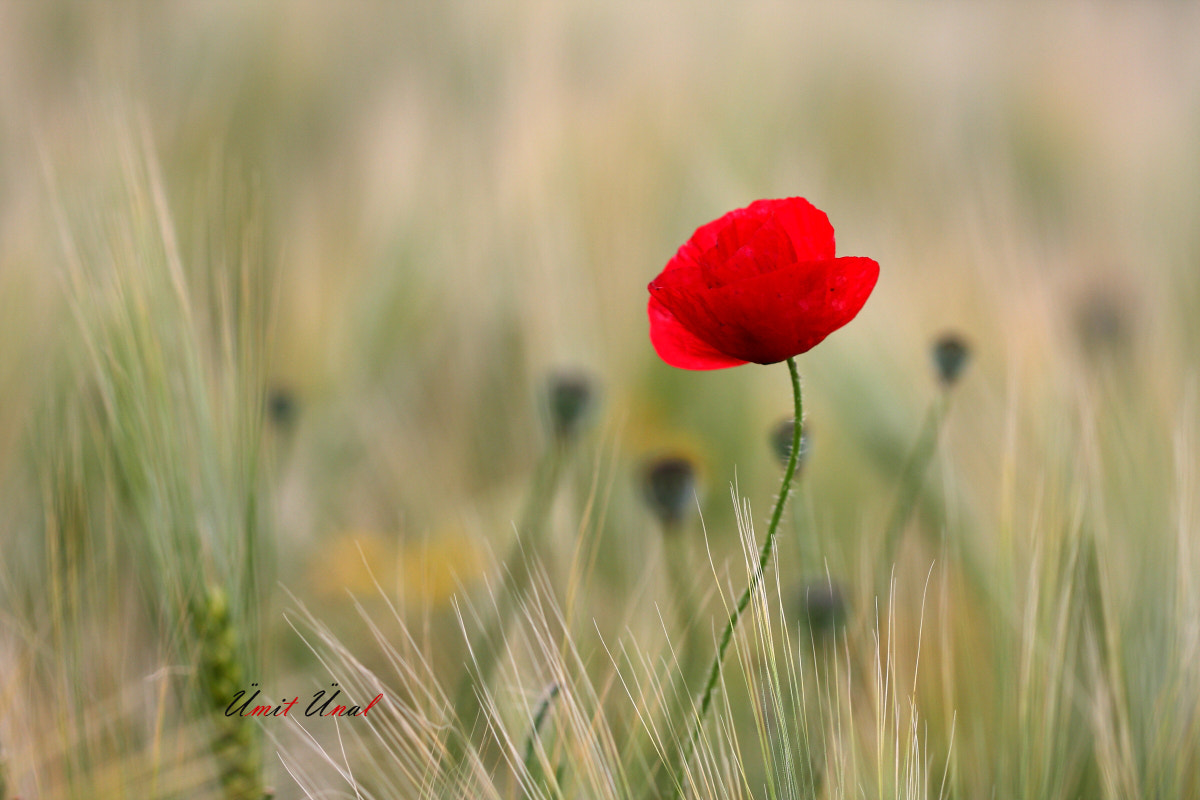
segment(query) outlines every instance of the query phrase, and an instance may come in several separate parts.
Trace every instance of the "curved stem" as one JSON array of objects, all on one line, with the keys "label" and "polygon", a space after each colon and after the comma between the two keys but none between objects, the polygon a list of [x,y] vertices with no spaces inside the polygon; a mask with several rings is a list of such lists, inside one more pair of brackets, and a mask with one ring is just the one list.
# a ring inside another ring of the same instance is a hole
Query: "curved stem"
[{"label": "curved stem", "polygon": [[781,487],[770,521],[765,540],[761,549],[756,570],[751,575],[750,582],[740,597],[723,631],[715,658],[712,663],[696,715],[676,772],[674,784],[677,797],[682,797],[684,773],[701,733],[702,726],[711,706],[714,694],[719,681],[723,661],[741,617],[762,581],[764,573],[773,553],[775,539],[786,502],[792,491],[792,483],[798,461],[802,428],[803,410],[800,377],[794,358],[789,358],[787,362],[792,383],[794,406],[794,424],[792,444]]}]

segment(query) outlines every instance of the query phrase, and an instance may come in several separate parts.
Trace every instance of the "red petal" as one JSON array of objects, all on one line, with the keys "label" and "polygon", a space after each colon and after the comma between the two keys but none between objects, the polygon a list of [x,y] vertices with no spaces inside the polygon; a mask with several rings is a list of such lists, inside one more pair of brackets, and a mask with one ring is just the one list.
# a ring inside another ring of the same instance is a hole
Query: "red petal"
[{"label": "red petal", "polygon": [[826,214],[804,199],[799,197],[773,201],[758,201],[773,204],[774,221],[787,233],[795,252],[797,262],[814,261],[833,259],[835,255],[835,239],[834,230]]},{"label": "red petal", "polygon": [[739,239],[743,242],[770,217],[770,210],[767,204],[776,201],[765,201],[759,200],[747,207],[731,211],[719,218],[698,228],[688,242],[701,253],[705,253],[721,246],[724,240],[726,248],[722,255],[730,255],[739,245],[729,248],[729,240]]},{"label": "red petal", "polygon": [[759,200],[744,208],[735,210],[699,228],[668,263],[659,278],[671,272],[674,280],[702,280],[711,288],[799,262],[832,259],[835,253],[834,232],[826,214],[804,199],[796,197],[774,200]]},{"label": "red petal", "polygon": [[658,355],[667,363],[678,368],[698,370],[718,369],[742,365],[746,362],[726,355],[716,350],[684,328],[672,313],[652,295],[648,307],[651,341]]},{"label": "red petal", "polygon": [[867,258],[838,258],[799,263],[713,288],[694,282],[656,280],[651,286],[651,292],[685,329],[717,352],[733,358],[756,363],[774,363],[807,351],[857,315],[877,282],[879,269],[877,262]]}]

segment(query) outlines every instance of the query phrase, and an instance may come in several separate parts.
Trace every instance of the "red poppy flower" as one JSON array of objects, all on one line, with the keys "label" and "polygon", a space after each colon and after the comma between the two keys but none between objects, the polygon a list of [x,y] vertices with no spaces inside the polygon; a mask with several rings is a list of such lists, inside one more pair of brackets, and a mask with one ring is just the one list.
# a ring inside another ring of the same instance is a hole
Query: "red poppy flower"
[{"label": "red poppy flower", "polygon": [[717,369],[748,363],[772,364],[808,351],[857,315],[876,284],[880,267],[873,259],[857,257],[835,258],[834,232],[826,214],[802,198],[757,201],[698,228],[649,286],[650,340],[661,358],[673,366],[688,369]]}]

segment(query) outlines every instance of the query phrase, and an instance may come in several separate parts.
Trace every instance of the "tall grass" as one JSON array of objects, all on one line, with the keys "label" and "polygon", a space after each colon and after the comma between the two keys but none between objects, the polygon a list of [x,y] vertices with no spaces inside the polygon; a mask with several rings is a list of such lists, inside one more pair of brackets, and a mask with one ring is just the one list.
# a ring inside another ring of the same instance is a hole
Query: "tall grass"
[{"label": "tall grass", "polygon": [[[811,631],[798,626],[780,598],[778,575],[773,581],[754,583],[747,624],[734,630],[732,670],[722,671],[719,699],[694,748],[688,746],[695,705],[682,712],[669,694],[680,689],[673,677],[679,665],[668,640],[647,648],[625,636],[609,643],[593,631],[568,632],[543,580],[506,641],[505,670],[492,686],[476,687],[502,757],[490,764],[479,750],[466,765],[448,757],[446,742],[459,720],[438,675],[431,671],[409,631],[397,637],[379,636],[376,645],[388,653],[391,670],[376,675],[329,629],[299,604],[299,628],[342,686],[361,696],[385,690],[384,713],[361,726],[346,725],[339,748],[324,748],[313,742],[284,758],[285,767],[311,797],[320,796],[340,776],[349,790],[363,797],[642,797],[659,763],[670,764],[687,748],[683,777],[687,796],[716,797],[925,797],[946,796],[947,759],[935,760],[929,751],[928,734],[915,701],[915,682],[904,681],[896,641],[884,632],[896,624],[893,601],[861,640],[853,640],[843,631]],[[735,496],[748,578],[758,574],[758,551],[748,504]],[[581,653],[597,646],[607,659],[598,684]]]},{"label": "tall grass", "polygon": [[[1144,598],[1118,592],[1111,581],[1130,561],[1129,544],[1097,538],[1079,498],[1047,487],[1020,536],[1026,542],[1009,567],[991,571],[985,593],[964,571],[953,545],[905,557],[879,596],[871,583],[857,591],[859,606],[845,626],[805,624],[802,610],[789,604],[781,576],[758,585],[758,550],[749,502],[733,496],[751,595],[748,623],[733,635],[737,670],[722,672],[717,703],[693,754],[687,733],[695,710],[679,711],[678,658],[668,638],[650,646],[627,633],[609,641],[597,630],[571,629],[558,611],[545,577],[506,638],[506,669],[492,682],[475,686],[502,757],[492,762],[479,750],[470,766],[447,769],[446,740],[460,735],[455,709],[401,619],[399,641],[377,634],[392,663],[386,675],[367,669],[336,634],[301,609],[309,640],[338,680],[365,695],[391,686],[383,719],[345,733],[354,747],[315,751],[364,797],[642,797],[657,767],[688,753],[682,775],[686,797],[1188,797],[1197,789],[1197,675],[1194,621],[1179,612],[1195,603],[1194,558],[1186,533],[1169,537],[1177,568],[1155,575],[1156,591],[1174,599],[1147,615]],[[302,756],[284,762],[311,796],[319,796],[329,777]],[[1083,483],[1071,468],[1043,479],[1048,487]],[[737,588],[718,572],[727,608],[732,610]],[[580,656],[589,650],[606,654],[599,665]]]},{"label": "tall grass", "polygon": [[27,626],[17,668],[26,673],[16,714],[36,716],[51,708],[62,752],[49,742],[29,740],[14,785],[32,785],[39,793],[86,797],[111,791],[153,796],[200,791],[212,766],[227,798],[263,796],[258,734],[246,725],[231,730],[222,713],[235,691],[262,672],[273,559],[262,492],[262,431],[267,292],[253,219],[212,218],[208,223],[223,245],[198,266],[184,264],[154,149],[146,134],[125,129],[113,158],[120,167],[81,204],[48,174],[58,229],[66,329],[50,359],[44,405],[36,411],[30,441],[41,520],[13,541],[9,592]]}]

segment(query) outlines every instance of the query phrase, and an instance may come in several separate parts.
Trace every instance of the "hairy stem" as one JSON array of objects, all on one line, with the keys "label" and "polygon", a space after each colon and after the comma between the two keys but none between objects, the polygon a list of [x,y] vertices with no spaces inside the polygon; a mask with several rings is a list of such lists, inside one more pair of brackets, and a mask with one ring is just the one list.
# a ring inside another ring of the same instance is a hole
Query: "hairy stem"
[{"label": "hairy stem", "polygon": [[799,372],[793,357],[787,360],[792,385],[794,405],[794,425],[791,449],[779,493],[759,556],[757,568],[752,574],[750,582],[740,597],[722,633],[716,654],[709,670],[708,676],[697,711],[674,777],[675,797],[683,797],[684,776],[712,702],[720,677],[723,661],[741,617],[748,605],[754,592],[758,590],[772,555],[776,536],[784,508],[792,490],[792,483],[799,457],[803,414],[802,396]]}]

